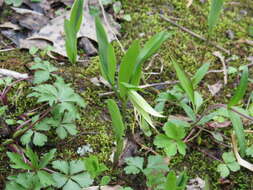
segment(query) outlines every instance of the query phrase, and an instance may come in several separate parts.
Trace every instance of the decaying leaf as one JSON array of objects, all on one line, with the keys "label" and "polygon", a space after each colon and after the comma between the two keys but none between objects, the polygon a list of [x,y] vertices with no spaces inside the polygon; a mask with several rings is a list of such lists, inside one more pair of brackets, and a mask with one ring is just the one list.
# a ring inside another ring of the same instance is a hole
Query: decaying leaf
[{"label": "decaying leaf", "polygon": [[[64,33],[64,19],[69,16],[69,12],[66,12],[66,13],[55,18],[50,21],[49,24],[42,28],[41,28],[39,32],[26,39],[21,41],[20,46],[22,48],[28,48],[28,49],[35,45],[40,48],[42,45],[39,43],[42,41],[51,42],[52,43],[54,48],[53,52],[57,53],[63,56],[66,56],[65,44]],[[89,12],[87,7],[86,6],[84,13],[84,20],[82,25],[78,34],[78,37],[86,37],[95,41],[97,40],[96,37],[94,18]],[[115,38],[113,34],[108,28],[106,24],[104,24],[105,27],[108,33],[109,42],[110,40],[111,42]],[[119,34],[117,27],[111,26],[112,29],[113,27],[114,33]],[[109,15],[107,15],[107,19],[111,21],[113,21],[111,20]],[[102,19],[103,23],[105,23],[104,19]],[[36,43],[34,45],[34,41],[35,39]],[[37,40],[41,40],[41,41],[37,41]]]},{"label": "decaying leaf", "polygon": [[221,90],[222,86],[223,86],[221,81],[218,81],[218,82],[212,85],[208,85],[208,88],[210,92],[212,95],[213,96],[214,96]]},{"label": "decaying leaf", "polygon": [[198,177],[197,177],[193,179],[190,179],[189,183],[188,184],[186,189],[189,190],[204,190],[205,185],[205,181],[202,179]]},{"label": "decaying leaf", "polygon": [[193,1],[194,0],[188,0],[187,4],[187,8],[188,8],[192,5]]}]

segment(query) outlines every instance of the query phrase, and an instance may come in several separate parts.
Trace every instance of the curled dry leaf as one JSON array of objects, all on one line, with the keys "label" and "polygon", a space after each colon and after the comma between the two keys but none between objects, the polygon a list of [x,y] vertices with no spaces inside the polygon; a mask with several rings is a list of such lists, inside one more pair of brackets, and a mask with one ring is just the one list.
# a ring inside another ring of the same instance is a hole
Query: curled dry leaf
[{"label": "curled dry leaf", "polygon": [[208,88],[210,92],[212,95],[213,96],[215,96],[221,89],[223,85],[222,85],[221,81],[218,81],[218,82],[212,85],[208,85]]},{"label": "curled dry leaf", "polygon": [[219,58],[221,62],[223,67],[224,79],[224,83],[226,86],[228,78],[227,74],[228,76],[227,68],[225,60],[225,58],[222,54],[222,53],[218,51],[214,51],[216,52],[213,52],[213,55]]},{"label": "curled dry leaf", "polygon": [[[232,144],[234,153],[238,163],[243,167],[247,168],[248,170],[253,171],[253,164],[252,164],[249,162],[241,158],[241,157],[238,151],[237,145],[237,141],[235,133],[234,132],[231,136],[232,140]],[[253,131],[251,130],[245,130],[245,133],[253,133]]]}]

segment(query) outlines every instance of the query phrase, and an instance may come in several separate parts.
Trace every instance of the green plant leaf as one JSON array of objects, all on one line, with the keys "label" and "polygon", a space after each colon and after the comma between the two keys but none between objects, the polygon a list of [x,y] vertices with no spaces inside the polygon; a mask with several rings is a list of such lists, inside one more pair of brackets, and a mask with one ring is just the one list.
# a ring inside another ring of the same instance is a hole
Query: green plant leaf
[{"label": "green plant leaf", "polygon": [[222,178],[223,177],[224,178],[228,176],[230,172],[228,168],[225,164],[219,164],[217,168],[217,170],[220,174]]},{"label": "green plant leaf", "polygon": [[246,149],[246,155],[249,156],[253,157],[253,145],[252,145]]},{"label": "green plant leaf", "polygon": [[64,22],[64,26],[65,38],[65,43],[66,51],[69,61],[73,64],[77,63],[76,62],[77,56],[77,35],[74,27],[72,26],[70,21],[69,20],[65,20]]},{"label": "green plant leaf", "polygon": [[32,170],[31,166],[30,166],[24,162],[22,156],[16,153],[8,152],[7,151],[7,156],[8,156],[10,160],[13,164],[9,165],[13,168],[17,169],[21,169]]},{"label": "green plant leaf", "polygon": [[239,103],[239,102],[243,97],[244,96],[247,89],[248,83],[248,67],[244,67],[243,70],[242,76],[238,87],[237,88],[234,95],[231,99],[228,104],[228,107],[234,106],[235,105]]},{"label": "green plant leaf", "polygon": [[194,94],[193,86],[191,81],[187,76],[185,72],[180,68],[179,64],[176,63],[176,61],[172,60],[173,65],[176,71],[177,78],[179,79],[180,83],[180,84],[186,93],[193,105],[195,105]]},{"label": "green plant leaf", "polygon": [[134,68],[137,63],[137,59],[140,51],[140,44],[138,40],[137,40],[135,41],[134,41],[127,51],[123,57],[120,65],[119,74],[118,85],[120,90],[120,94],[123,98],[126,96],[127,90],[125,86],[121,83],[130,83],[130,80],[133,73]]},{"label": "green plant leaf", "polygon": [[52,176],[52,175],[45,171],[40,170],[40,171],[37,172],[37,174],[40,180],[41,184],[45,187],[55,184],[55,182]]},{"label": "green plant leaf", "polygon": [[146,112],[153,116],[158,117],[165,117],[159,113],[155,110],[146,102],[144,98],[135,91],[133,90],[129,90],[128,93],[129,97],[131,101],[132,102],[137,105],[141,108]]},{"label": "green plant leaf", "polygon": [[84,3],[84,0],[75,0],[71,10],[70,21],[71,26],[74,27],[75,31],[76,34],[80,29],[82,23],[83,15],[84,5],[83,7]]},{"label": "green plant leaf", "polygon": [[98,16],[95,17],[96,32],[99,49],[100,67],[102,75],[111,85],[114,85],[114,80],[116,68],[116,60],[114,51],[112,46],[109,42],[104,28]]},{"label": "green plant leaf", "polygon": [[165,188],[163,189],[173,190],[177,190],[177,178],[175,173],[173,172],[175,171],[171,171],[167,176],[167,181],[166,179]]},{"label": "green plant leaf", "polygon": [[168,122],[163,126],[163,131],[164,129],[165,133],[167,136],[168,137],[172,139],[179,140],[183,139],[185,136],[185,131],[183,127],[175,125],[174,123]]},{"label": "green plant leaf", "polygon": [[124,169],[125,173],[128,174],[137,174],[141,172],[142,170],[143,172],[143,168],[144,160],[142,157],[129,157],[125,159],[125,161],[127,165]]},{"label": "green plant leaf", "polygon": [[107,102],[107,106],[112,119],[112,124],[113,128],[117,141],[121,139],[122,139],[122,138],[125,134],[125,128],[124,123],[123,123],[121,114],[117,104],[113,99],[109,99]]},{"label": "green plant leaf", "polygon": [[240,151],[241,155],[243,156],[245,155],[246,145],[245,135],[243,126],[240,116],[236,113],[233,112],[229,110],[228,109],[229,113],[229,114],[233,127],[234,130],[237,138],[238,140]]},{"label": "green plant leaf", "polygon": [[204,77],[208,71],[209,67],[210,67],[210,63],[206,63],[204,64],[199,68],[195,74],[192,79],[192,84],[194,89],[196,88],[199,83]]},{"label": "green plant leaf", "polygon": [[144,46],[140,51],[139,55],[137,59],[137,63],[135,66],[134,71],[131,78],[131,84],[136,85],[138,86],[140,81],[141,76],[142,64],[153,55],[158,51],[162,44],[164,42],[170,37],[172,36],[172,33],[169,33],[165,31],[163,31],[153,36]]},{"label": "green plant leaf", "polygon": [[47,153],[43,155],[43,156],[40,161],[39,166],[39,168],[43,168],[47,166],[45,165],[48,165],[50,161],[54,158],[54,156],[57,150],[55,149],[51,149],[53,150],[49,150],[51,151]]},{"label": "green plant leaf", "polygon": [[211,33],[218,21],[220,13],[221,13],[222,8],[224,1],[225,0],[212,0],[211,3],[211,7],[208,17],[208,30],[209,34]]}]

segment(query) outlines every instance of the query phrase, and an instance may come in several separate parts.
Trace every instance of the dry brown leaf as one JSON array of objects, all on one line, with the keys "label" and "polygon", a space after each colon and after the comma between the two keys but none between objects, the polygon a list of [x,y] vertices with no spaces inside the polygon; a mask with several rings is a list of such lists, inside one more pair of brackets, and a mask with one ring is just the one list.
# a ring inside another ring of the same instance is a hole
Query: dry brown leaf
[{"label": "dry brown leaf", "polygon": [[208,85],[208,88],[210,92],[212,95],[213,96],[215,96],[221,89],[223,85],[222,85],[221,81],[218,81],[218,82],[212,85]]},{"label": "dry brown leaf", "polygon": [[224,83],[226,86],[227,83],[228,78],[227,80],[228,77],[227,66],[226,67],[225,57],[223,56],[221,52],[217,51],[216,51],[212,53],[214,54],[213,55],[219,58],[221,62],[223,67],[224,79]]},{"label": "dry brown leaf", "polygon": [[[69,16],[70,12],[66,12],[66,13],[51,20],[45,27],[41,28],[39,32],[26,39],[21,41],[20,43],[20,47],[22,48],[26,48],[28,49],[35,45],[35,46],[40,48],[45,44],[40,44],[39,40],[46,42],[51,42],[51,44],[53,44],[53,48],[54,46],[53,52],[57,53],[63,56],[67,56],[66,53],[65,47],[64,30],[64,19],[65,19]],[[84,13],[84,17],[82,26],[78,34],[78,37],[86,37],[95,41],[97,40],[96,37],[95,25],[93,16],[89,14],[88,7],[86,7]],[[114,31],[115,34],[119,34],[118,29],[119,31],[119,29],[118,25],[112,22],[112,20],[111,16],[107,14],[107,20],[110,21],[111,27]],[[115,39],[114,35],[113,34],[108,27],[104,24],[104,26],[108,34],[108,38],[110,42],[111,41]],[[105,23],[105,22],[103,18],[101,22]],[[33,43],[35,39],[36,43]]]},{"label": "dry brown leaf", "polygon": [[2,24],[1,23],[0,28],[6,28],[16,30],[20,30],[21,29],[20,26],[17,25],[10,22],[6,22]]}]

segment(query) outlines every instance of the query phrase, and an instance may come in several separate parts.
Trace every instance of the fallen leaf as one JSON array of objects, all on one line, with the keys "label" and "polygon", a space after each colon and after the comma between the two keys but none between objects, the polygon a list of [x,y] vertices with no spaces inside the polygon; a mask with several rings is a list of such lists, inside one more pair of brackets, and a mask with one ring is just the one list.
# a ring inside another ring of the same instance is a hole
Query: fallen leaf
[{"label": "fallen leaf", "polygon": [[0,28],[4,28],[16,30],[20,30],[21,28],[21,27],[17,25],[10,22],[6,22],[2,24],[1,23]]},{"label": "fallen leaf", "polygon": [[[54,48],[52,51],[66,57],[65,43],[64,34],[64,19],[68,18],[70,13],[69,11],[64,14],[57,17],[51,20],[45,27],[41,28],[39,32],[24,40],[20,41],[20,48],[24,48],[29,49],[34,45],[39,48],[44,45],[39,42],[43,41],[52,43]],[[78,37],[86,37],[92,40],[97,41],[96,36],[96,32],[95,27],[94,18],[89,12],[88,7],[86,7],[84,13],[84,18],[83,23],[80,30],[78,34]],[[107,19],[111,26],[110,26],[115,34],[119,34],[119,27],[113,20],[111,16],[107,14]],[[105,19],[101,19],[107,32],[109,41],[111,41],[115,39],[114,35],[105,23]],[[33,43],[35,39],[36,43]],[[37,41],[37,40],[41,40],[41,41]]]},{"label": "fallen leaf", "polygon": [[221,90],[222,86],[223,86],[221,81],[218,81],[218,82],[212,85],[208,85],[208,88],[210,92],[212,95],[213,96],[214,96]]},{"label": "fallen leaf", "polygon": [[223,67],[224,79],[224,83],[226,86],[228,78],[227,74],[228,76],[226,62],[225,63],[225,58],[222,54],[222,53],[218,51],[214,51],[216,52],[213,52],[213,55],[219,58],[221,62]]}]

